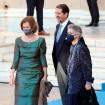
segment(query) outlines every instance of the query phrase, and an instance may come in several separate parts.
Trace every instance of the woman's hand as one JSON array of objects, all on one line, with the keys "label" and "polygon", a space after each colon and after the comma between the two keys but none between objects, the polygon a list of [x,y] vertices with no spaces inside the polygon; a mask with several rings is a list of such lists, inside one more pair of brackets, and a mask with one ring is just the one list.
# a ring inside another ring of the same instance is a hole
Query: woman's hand
[{"label": "woman's hand", "polygon": [[90,90],[91,88],[91,84],[86,83],[85,88],[87,89],[85,90]]},{"label": "woman's hand", "polygon": [[10,87],[11,86],[15,84],[14,75],[15,69],[12,69],[11,72],[9,83]]},{"label": "woman's hand", "polygon": [[10,76],[9,85],[12,86],[15,84],[14,75],[12,75]]},{"label": "woman's hand", "polygon": [[47,81],[48,83],[47,79],[47,75],[43,75],[45,76],[41,79],[46,83]]},{"label": "woman's hand", "polygon": [[44,75],[45,76],[41,79],[46,83],[47,81],[47,75],[48,77],[47,72],[47,67],[43,67]]}]

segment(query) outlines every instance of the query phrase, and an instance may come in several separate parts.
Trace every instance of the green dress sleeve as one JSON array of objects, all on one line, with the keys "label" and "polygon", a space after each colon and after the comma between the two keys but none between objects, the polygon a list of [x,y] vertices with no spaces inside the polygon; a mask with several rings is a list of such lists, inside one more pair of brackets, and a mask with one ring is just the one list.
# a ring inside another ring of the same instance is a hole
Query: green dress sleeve
[{"label": "green dress sleeve", "polygon": [[42,40],[40,48],[40,58],[42,66],[43,67],[47,67],[46,54],[46,43],[44,38],[42,38]]},{"label": "green dress sleeve", "polygon": [[15,41],[14,56],[14,58],[13,63],[11,69],[17,69],[19,61],[20,53],[19,54],[20,51],[18,43],[18,37]]}]

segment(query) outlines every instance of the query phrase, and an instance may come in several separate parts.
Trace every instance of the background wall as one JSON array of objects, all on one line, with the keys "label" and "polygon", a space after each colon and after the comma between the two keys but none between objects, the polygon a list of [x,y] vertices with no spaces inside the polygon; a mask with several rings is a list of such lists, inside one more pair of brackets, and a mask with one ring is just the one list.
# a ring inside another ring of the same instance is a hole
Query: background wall
[{"label": "background wall", "polygon": [[[87,10],[88,9],[87,5],[86,0],[45,0],[45,4],[44,8],[47,9],[54,9],[55,8],[57,4],[64,3],[65,3],[72,9],[83,9]],[[6,4],[10,7],[8,8],[20,8],[18,9],[26,8],[26,0],[0,0],[0,8],[4,8],[5,3]],[[101,10],[105,10],[105,3],[104,5],[105,1],[105,0],[99,0],[97,1],[98,3],[100,11]]]},{"label": "background wall", "polygon": [[[45,0],[44,7],[44,25],[45,29],[54,28],[55,28],[55,25],[57,22],[55,18],[55,8],[57,4],[59,4],[64,3],[68,5],[70,9],[69,19],[74,23],[76,24],[83,25],[89,23],[91,20],[90,14],[88,9],[87,2],[86,0]],[[13,27],[15,22],[16,23],[20,23],[21,19],[26,16],[27,9],[26,4],[26,0],[0,0],[0,22],[2,22],[2,25],[0,25],[0,28],[4,28],[9,30],[10,31],[15,31],[15,29]],[[97,1],[98,3],[100,15],[100,22],[104,22],[105,20],[105,3],[104,5],[105,0],[99,0]],[[35,13],[34,14],[35,19],[36,17],[36,13]],[[50,28],[49,26],[50,24]],[[8,8],[5,8],[6,7]],[[35,11],[36,12],[36,9]],[[19,24],[18,25],[19,27]]]}]

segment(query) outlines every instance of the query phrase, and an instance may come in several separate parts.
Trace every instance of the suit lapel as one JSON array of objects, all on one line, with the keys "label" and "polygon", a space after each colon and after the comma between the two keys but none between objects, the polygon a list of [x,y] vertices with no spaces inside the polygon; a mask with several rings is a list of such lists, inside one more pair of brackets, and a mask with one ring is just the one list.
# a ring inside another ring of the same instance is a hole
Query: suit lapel
[{"label": "suit lapel", "polygon": [[71,25],[71,22],[69,20],[63,31],[60,38],[58,44],[59,45],[58,49],[59,47],[58,52],[59,52],[63,44],[65,39],[67,36],[67,27],[70,23]]},{"label": "suit lapel", "polygon": [[55,36],[55,40],[56,38],[59,27],[60,24],[59,23],[56,27]]}]

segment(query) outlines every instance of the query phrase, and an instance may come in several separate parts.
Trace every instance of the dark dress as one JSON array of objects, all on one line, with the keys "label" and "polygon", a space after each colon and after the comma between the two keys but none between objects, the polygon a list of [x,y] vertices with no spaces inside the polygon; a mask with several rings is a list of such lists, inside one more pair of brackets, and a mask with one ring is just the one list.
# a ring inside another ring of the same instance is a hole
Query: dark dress
[{"label": "dark dress", "polygon": [[15,105],[38,105],[39,89],[40,82],[42,78],[44,73],[43,71],[43,67],[47,67],[46,56],[45,58],[46,50],[46,46],[45,39],[41,38],[40,38],[36,41],[28,43],[21,40],[21,37],[20,37],[16,39],[15,46],[14,59],[13,64],[11,68],[17,69],[15,83]]},{"label": "dark dress", "polygon": [[79,92],[81,89],[82,88],[85,86],[86,82],[90,82],[91,83],[93,82],[92,73],[92,64],[91,59],[90,52],[87,46],[80,41],[75,45],[71,45],[70,50],[70,54],[69,59],[67,65],[67,77],[68,83],[67,96],[66,105],[79,105]]}]

